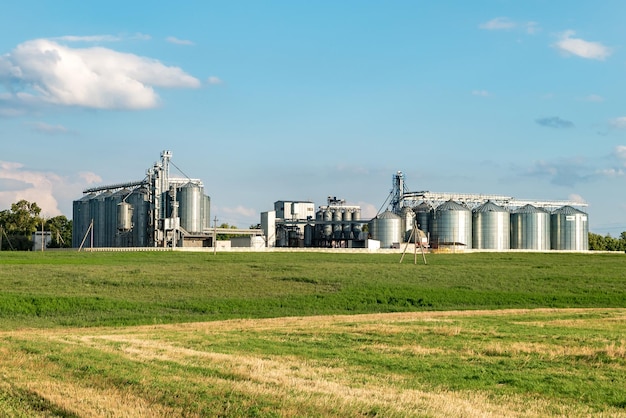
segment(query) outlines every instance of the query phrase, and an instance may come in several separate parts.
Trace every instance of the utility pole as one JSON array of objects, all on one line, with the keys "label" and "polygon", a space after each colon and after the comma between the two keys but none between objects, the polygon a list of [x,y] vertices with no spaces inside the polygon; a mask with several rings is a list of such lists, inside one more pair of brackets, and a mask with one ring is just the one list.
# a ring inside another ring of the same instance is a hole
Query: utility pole
[{"label": "utility pole", "polygon": [[213,239],[214,255],[216,255],[217,244],[216,229],[217,218],[215,215],[214,220],[214,228]]}]

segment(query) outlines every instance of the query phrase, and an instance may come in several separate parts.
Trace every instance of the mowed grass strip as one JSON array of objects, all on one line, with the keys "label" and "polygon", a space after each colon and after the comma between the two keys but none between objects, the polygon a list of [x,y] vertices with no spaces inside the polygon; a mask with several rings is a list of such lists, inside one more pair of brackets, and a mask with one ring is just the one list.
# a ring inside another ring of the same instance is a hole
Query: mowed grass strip
[{"label": "mowed grass strip", "polygon": [[427,254],[428,265],[415,265],[410,261],[399,264],[400,254],[256,253],[217,253],[155,252],[118,253],[51,252],[0,252],[0,329],[31,327],[89,326],[154,324],[239,318],[253,318],[356,313],[555,307],[626,307],[626,256],[622,254],[512,253]]},{"label": "mowed grass strip", "polygon": [[324,416],[383,416],[387,417],[432,416],[500,417],[505,416],[626,416],[626,309],[575,309],[427,312],[234,320],[117,328],[93,328],[3,331],[0,335],[0,410],[12,416]]}]

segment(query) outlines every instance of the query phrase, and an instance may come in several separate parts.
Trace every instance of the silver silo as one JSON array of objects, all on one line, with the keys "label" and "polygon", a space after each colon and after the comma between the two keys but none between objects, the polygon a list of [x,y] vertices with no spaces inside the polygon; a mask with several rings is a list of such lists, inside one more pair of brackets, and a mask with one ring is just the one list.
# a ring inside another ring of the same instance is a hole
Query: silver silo
[{"label": "silver silo", "polygon": [[106,240],[105,247],[114,247],[118,246],[116,238],[118,234],[118,206],[130,192],[126,189],[121,189],[110,194],[106,199],[105,203],[106,209],[105,219],[106,227]]},{"label": "silver silo", "polygon": [[511,239],[510,244],[511,249],[539,250],[541,251],[550,249],[550,214],[544,210],[528,204],[512,212],[510,216]]},{"label": "silver silo", "polygon": [[443,246],[451,246],[458,247],[462,249],[472,249],[472,214],[470,210],[464,206],[451,200],[440,205],[434,210],[431,224],[430,225],[430,231],[431,247],[436,248]]},{"label": "silver silo", "polygon": [[417,206],[413,209],[416,215],[416,219],[419,229],[423,231],[428,235],[430,231],[430,220],[432,216],[432,208],[427,202],[423,202]]},{"label": "silver silo", "polygon": [[203,229],[209,229],[211,226],[210,203],[210,198],[208,195],[204,195],[203,197],[202,214],[202,223]]},{"label": "silver silo", "polygon": [[130,238],[125,241],[127,246],[134,247],[143,247],[149,245],[152,237],[150,229],[149,220],[150,204],[148,190],[144,187],[133,190],[132,193],[127,197],[126,201],[133,208],[132,213],[132,228]]},{"label": "silver silo", "polygon": [[329,208],[323,211],[323,235],[324,239],[329,240],[332,238],[332,221],[333,215]]},{"label": "silver silo", "polygon": [[564,206],[554,211],[550,214],[551,224],[551,248],[555,250],[584,251],[588,251],[588,237],[589,231],[587,214],[570,206]]},{"label": "silver silo", "polygon": [[108,235],[106,213],[106,199],[112,194],[108,191],[106,191],[96,195],[89,200],[89,206],[90,216],[93,221],[93,247],[107,247]]},{"label": "silver silo", "polygon": [[359,239],[360,234],[361,236],[362,226],[360,222],[359,223],[361,217],[360,210],[361,209],[357,209],[351,214],[351,218],[353,222],[351,226],[352,232],[354,239]]},{"label": "silver silo", "polygon": [[311,224],[306,224],[304,227],[304,245],[305,247],[309,247],[313,246],[313,240],[315,233],[315,226]]},{"label": "silver silo", "polygon": [[117,206],[117,227],[118,231],[122,232],[126,232],[132,230],[132,215],[133,211],[132,207],[129,203],[125,202],[120,202]]},{"label": "silver silo", "polygon": [[181,187],[177,194],[177,199],[179,203],[179,209],[178,209],[181,227],[188,232],[194,234],[201,233],[204,227],[202,214],[205,201],[204,200],[203,188],[197,185],[189,183]]},{"label": "silver silo", "polygon": [[406,206],[402,207],[400,217],[401,215],[401,222],[403,234],[403,242],[406,242],[410,236],[411,232],[413,228],[416,217],[416,215],[412,208]]},{"label": "silver silo", "polygon": [[396,244],[401,243],[403,234],[401,223],[401,217],[389,211],[386,211],[370,221],[369,226],[369,231],[373,240],[379,240],[381,248],[389,248]]},{"label": "silver silo", "polygon": [[342,214],[341,210],[336,209],[332,212],[333,230],[333,239],[341,239],[342,229],[341,221],[342,219]]},{"label": "silver silo", "polygon": [[346,209],[345,209],[342,215],[342,238],[345,239],[350,239],[352,238],[351,229],[351,223],[352,215],[350,211]]},{"label": "silver silo", "polygon": [[473,233],[473,241],[472,239],[473,248],[478,249],[508,250],[510,247],[510,214],[508,210],[488,200],[487,202],[475,209],[472,214],[473,224],[472,223]]}]

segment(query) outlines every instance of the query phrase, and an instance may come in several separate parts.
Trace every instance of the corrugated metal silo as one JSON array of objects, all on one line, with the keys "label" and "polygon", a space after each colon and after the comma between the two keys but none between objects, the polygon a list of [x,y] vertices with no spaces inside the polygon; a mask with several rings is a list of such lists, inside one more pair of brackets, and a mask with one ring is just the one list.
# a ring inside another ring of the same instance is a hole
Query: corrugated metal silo
[{"label": "corrugated metal silo", "polygon": [[109,195],[105,201],[105,209],[106,213],[105,215],[106,241],[104,246],[109,247],[116,247],[118,244],[116,239],[118,234],[118,206],[129,193],[128,189],[121,189]]},{"label": "corrugated metal silo", "polygon": [[328,240],[332,238],[332,219],[333,215],[331,211],[327,209],[323,211],[323,219],[324,223],[323,228],[323,233],[324,239]]},{"label": "corrugated metal silo", "polygon": [[150,206],[148,190],[144,187],[133,190],[126,200],[133,208],[132,218],[133,220],[132,231],[130,235],[130,239],[127,243],[128,246],[135,247],[142,247],[150,245],[150,238],[152,233],[150,229]]},{"label": "corrugated metal silo", "polygon": [[333,239],[341,239],[342,228],[341,224],[342,216],[342,212],[339,210],[335,210],[332,212],[333,230]]},{"label": "corrugated metal silo", "polygon": [[179,214],[181,227],[188,232],[194,234],[201,233],[203,229],[203,222],[202,211],[204,203],[204,199],[203,188],[197,185],[189,183],[180,188],[177,194],[177,199],[179,203]]},{"label": "corrugated metal silo", "polygon": [[468,249],[472,249],[472,214],[469,209],[451,200],[450,200],[438,206],[434,211],[430,228],[431,247],[436,248],[443,246],[453,246]]},{"label": "corrugated metal silo", "polygon": [[313,244],[313,240],[315,233],[315,226],[310,224],[306,224],[304,228],[304,246],[307,247],[311,247]]},{"label": "corrugated metal silo", "polygon": [[[73,202],[72,232],[72,247],[78,248],[82,242],[88,230],[91,220],[90,206],[89,202],[95,195],[92,193],[84,195],[81,199],[79,199]],[[85,242],[89,245],[88,241]]]},{"label": "corrugated metal silo", "polygon": [[419,229],[423,231],[428,235],[430,231],[430,220],[432,216],[432,208],[427,202],[423,202],[417,206],[413,209],[416,215],[416,219]]},{"label": "corrugated metal silo", "polygon": [[108,241],[107,237],[108,233],[106,220],[106,199],[112,194],[108,191],[106,191],[96,195],[89,200],[89,207],[90,215],[93,220],[93,247],[106,247]]},{"label": "corrugated metal silo", "polygon": [[588,251],[588,237],[589,231],[587,214],[570,206],[564,206],[554,211],[550,216],[551,222],[551,248],[555,250],[584,251]]},{"label": "corrugated metal silo", "polygon": [[511,234],[511,241],[510,243],[511,249],[516,249],[537,250],[541,251],[550,249],[550,214],[544,210],[528,204],[512,212],[510,216]]},{"label": "corrugated metal silo", "polygon": [[401,222],[403,234],[403,242],[405,242],[409,237],[413,228],[416,217],[416,215],[412,208],[404,206],[401,210]]},{"label": "corrugated metal silo", "polygon": [[350,211],[345,209],[342,215],[342,238],[345,239],[351,239],[352,236],[351,231],[351,223],[352,215]]},{"label": "corrugated metal silo", "polygon": [[473,238],[472,242],[473,248],[478,249],[508,250],[510,247],[510,213],[504,208],[490,201],[488,201],[474,210],[472,216]]},{"label": "corrugated metal silo", "polygon": [[401,243],[403,234],[400,216],[397,215],[387,210],[370,221],[369,226],[369,231],[373,240],[379,240],[381,248],[389,248],[393,246],[393,244]]}]

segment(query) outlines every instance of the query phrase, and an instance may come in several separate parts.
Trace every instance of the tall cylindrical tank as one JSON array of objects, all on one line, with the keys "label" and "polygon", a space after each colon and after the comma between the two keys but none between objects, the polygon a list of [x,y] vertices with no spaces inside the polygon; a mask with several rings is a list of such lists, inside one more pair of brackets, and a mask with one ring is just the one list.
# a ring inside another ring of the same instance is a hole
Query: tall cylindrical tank
[{"label": "tall cylindrical tank", "polygon": [[333,230],[333,239],[341,239],[342,231],[342,227],[341,223],[342,217],[342,211],[337,209],[336,209],[332,212]]},{"label": "tall cylindrical tank", "polygon": [[[72,247],[79,248],[89,228],[91,221],[90,206],[89,202],[94,196],[93,192],[85,195],[80,199],[73,202],[72,232]],[[88,241],[84,242],[89,245]]]},{"label": "tall cylindrical tank", "polygon": [[433,213],[432,221],[430,225],[430,230],[431,247],[436,248],[443,246],[452,246],[462,249],[472,249],[472,213],[468,208],[451,200],[443,203],[436,208]]},{"label": "tall cylindrical tank", "polygon": [[412,208],[406,206],[402,207],[400,217],[401,215],[401,222],[403,234],[403,242],[406,242],[409,238],[415,222],[416,218],[415,213]]},{"label": "tall cylindrical tank", "polygon": [[588,251],[588,239],[589,231],[587,214],[570,206],[564,206],[554,211],[550,214],[551,226],[551,248],[555,250],[584,251]]},{"label": "tall cylindrical tank", "polygon": [[126,232],[132,230],[132,211],[133,213],[132,205],[126,202],[122,202],[117,205],[117,230],[122,232]]},{"label": "tall cylindrical tank", "polygon": [[432,208],[427,202],[423,202],[415,207],[413,209],[416,215],[416,219],[419,229],[423,231],[427,234],[430,232],[430,220],[432,216]]},{"label": "tall cylindrical tank", "polygon": [[550,214],[544,210],[528,204],[512,212],[510,216],[510,222],[511,234],[510,245],[511,249],[519,249],[543,251],[550,249]]},{"label": "tall cylindrical tank", "polygon": [[353,238],[358,240],[361,234],[362,228],[361,222],[357,222],[361,220],[360,214],[360,209],[356,209],[351,215],[351,218],[353,222],[351,226]]},{"label": "tall cylindrical tank", "polygon": [[304,227],[304,246],[307,247],[312,247],[313,245],[313,241],[315,233],[315,226],[310,224],[306,224]]},{"label": "tall cylindrical tank", "polygon": [[369,231],[373,240],[379,240],[381,248],[389,248],[402,242],[403,233],[400,216],[397,215],[387,210],[370,221],[369,226]]},{"label": "tall cylindrical tank", "polygon": [[508,210],[490,201],[488,201],[474,210],[472,214],[472,221],[473,237],[472,244],[473,248],[478,249],[508,250],[510,247],[510,214]]},{"label": "tall cylindrical tank", "polygon": [[333,215],[331,211],[327,209],[323,211],[323,222],[324,220],[323,231],[324,239],[329,240],[332,238],[332,231],[333,233],[332,224],[332,219]]},{"label": "tall cylindrical tank", "polygon": [[117,241],[118,229],[118,206],[129,193],[128,189],[122,189],[112,193],[106,198],[105,205],[105,213],[106,242],[104,246],[109,247],[114,247],[122,245]]},{"label": "tall cylindrical tank", "polygon": [[349,209],[345,209],[342,214],[342,238],[345,239],[351,239],[352,237],[351,228],[351,224],[352,214]]},{"label": "tall cylindrical tank", "polygon": [[206,194],[203,199],[203,206],[202,217],[203,221],[202,224],[204,229],[209,229],[211,226],[210,202],[210,197]]},{"label": "tall cylindrical tank", "polygon": [[195,234],[201,233],[203,229],[203,218],[202,214],[205,201],[202,187],[191,183],[188,183],[180,188],[177,194],[177,199],[179,203],[179,210],[180,224],[183,229],[190,233]]},{"label": "tall cylindrical tank", "polygon": [[125,201],[133,207],[132,220],[132,227],[131,238],[128,243],[129,246],[136,247],[143,247],[148,246],[151,242],[152,232],[151,230],[149,194],[147,189],[142,187],[132,191]]},{"label": "tall cylindrical tank", "polygon": [[[106,199],[112,194],[108,191],[106,191],[96,195],[89,200],[89,207],[91,219],[93,219],[93,247],[107,247],[107,234],[108,236],[106,220]],[[87,243],[84,245],[88,246],[91,244]]]}]

